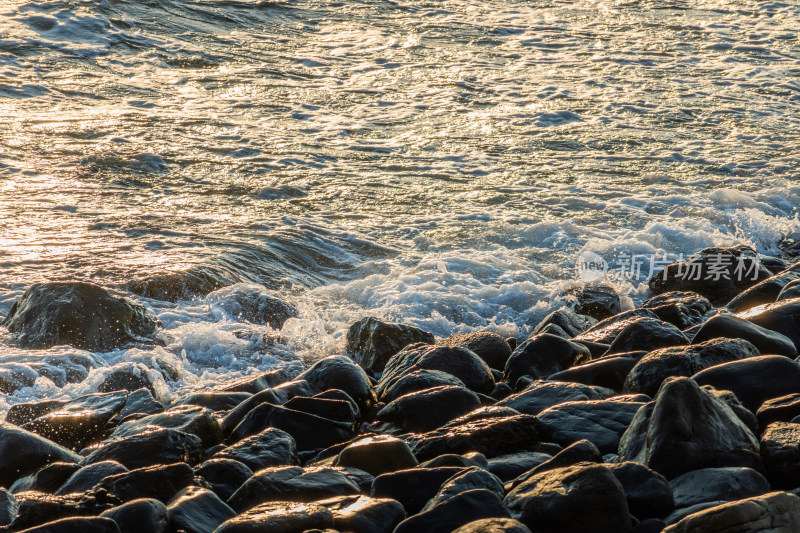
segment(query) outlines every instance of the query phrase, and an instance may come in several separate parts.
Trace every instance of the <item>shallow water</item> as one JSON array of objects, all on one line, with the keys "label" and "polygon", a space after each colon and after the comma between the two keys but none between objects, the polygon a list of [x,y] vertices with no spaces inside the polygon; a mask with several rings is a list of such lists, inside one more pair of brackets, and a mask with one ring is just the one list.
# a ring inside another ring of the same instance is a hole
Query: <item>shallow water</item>
[{"label": "shallow water", "polygon": [[[197,387],[251,369],[342,351],[346,327],[365,314],[415,324],[441,336],[486,328],[522,338],[543,315],[561,303],[560,291],[579,282],[574,265],[581,251],[593,251],[612,262],[621,252],[674,257],[714,244],[749,243],[765,254],[776,254],[781,237],[799,231],[800,193],[800,4],[749,0],[669,1],[315,1],[259,2],[243,0],[5,0],[0,11],[0,317],[29,284],[42,280],[84,279],[122,290],[130,280],[198,266],[213,266],[229,281],[259,282],[301,309],[282,331],[283,344],[264,345],[265,330],[213,312],[202,297],[172,304],[141,298],[164,321],[166,348],[121,350],[100,356],[108,365],[169,359],[181,378],[165,388]],[[5,400],[89,392],[107,368],[80,385],[59,389],[43,378]],[[647,295],[641,283],[620,282],[628,306]],[[0,333],[1,351],[18,354],[7,334]]]}]

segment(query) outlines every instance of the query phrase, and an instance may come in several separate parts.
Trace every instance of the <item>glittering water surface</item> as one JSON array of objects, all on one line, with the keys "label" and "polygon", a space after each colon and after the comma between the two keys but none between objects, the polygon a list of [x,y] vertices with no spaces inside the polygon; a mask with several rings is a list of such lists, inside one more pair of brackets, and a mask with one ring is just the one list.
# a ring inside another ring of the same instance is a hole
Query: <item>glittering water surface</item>
[{"label": "glittering water surface", "polygon": [[[289,320],[282,332],[285,344],[266,346],[255,340],[262,329],[212,312],[202,297],[172,304],[141,298],[164,321],[166,348],[119,350],[101,357],[110,364],[170,357],[182,377],[170,387],[199,386],[225,374],[341,351],[347,325],[367,314],[414,324],[440,335],[486,328],[521,337],[558,301],[557,294],[575,281],[574,262],[580,251],[681,254],[714,244],[748,243],[771,254],[784,234],[796,232],[800,190],[800,3],[747,0],[651,1],[422,1],[72,0],[4,0],[0,10],[0,316],[29,284],[42,280],[83,279],[121,290],[132,280],[198,266],[214,266],[228,281],[260,282],[300,308],[300,318]],[[10,398],[86,392],[97,380],[58,391],[43,379]],[[620,284],[630,306],[645,295],[642,284]],[[6,333],[0,350],[19,355]]]}]

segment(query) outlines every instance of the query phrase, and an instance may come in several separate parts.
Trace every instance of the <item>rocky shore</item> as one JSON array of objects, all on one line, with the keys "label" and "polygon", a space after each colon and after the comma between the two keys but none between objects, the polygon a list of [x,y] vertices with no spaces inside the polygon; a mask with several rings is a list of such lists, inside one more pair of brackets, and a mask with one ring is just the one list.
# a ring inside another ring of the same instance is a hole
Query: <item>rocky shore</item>
[{"label": "rocky shore", "polygon": [[[744,246],[708,249],[655,275],[648,283],[653,296],[636,309],[623,310],[615,290],[597,283],[571,292],[573,304],[548,314],[527,339],[507,339],[488,331],[436,339],[428,331],[367,317],[350,327],[345,354],[324,358],[302,370],[280,368],[165,401],[150,378],[134,364],[109,374],[92,394],[69,401],[46,400],[12,405],[0,427],[0,521],[1,530],[58,533],[257,533],[347,532],[364,533],[566,533],[797,532],[800,526],[800,266],[772,258],[749,265],[745,280],[737,268],[756,253]],[[86,283],[56,283],[31,286],[2,321],[20,346],[35,350],[64,344],[102,352],[127,344],[158,344],[159,320],[137,303]],[[89,357],[47,357],[0,361],[0,389],[7,394],[43,375],[60,384],[82,381],[98,362]],[[278,327],[296,312],[291,305],[234,288],[232,301],[249,319]]]}]

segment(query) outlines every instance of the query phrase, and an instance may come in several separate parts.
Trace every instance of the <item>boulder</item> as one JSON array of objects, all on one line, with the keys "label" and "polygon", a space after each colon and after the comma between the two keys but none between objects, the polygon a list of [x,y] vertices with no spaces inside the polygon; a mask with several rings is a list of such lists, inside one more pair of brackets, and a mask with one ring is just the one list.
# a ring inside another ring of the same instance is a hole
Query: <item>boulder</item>
[{"label": "boulder", "polygon": [[128,472],[129,470],[122,465],[114,461],[103,461],[82,468],[72,474],[60,488],[53,493],[56,495],[60,495],[76,493],[79,494],[91,489],[105,478],[112,475]]},{"label": "boulder", "polygon": [[17,502],[13,495],[4,489],[0,489],[0,527],[9,526],[14,519],[17,513]]},{"label": "boulder", "polygon": [[601,453],[593,443],[587,440],[581,440],[561,450],[549,459],[537,465],[515,478],[506,485],[507,492],[534,476],[543,472],[574,465],[580,463],[603,463],[603,457]]},{"label": "boulder", "polygon": [[619,295],[613,287],[607,285],[597,284],[591,284],[583,287],[571,289],[565,292],[565,295],[576,299],[574,307],[576,313],[589,316],[597,320],[602,320],[615,315],[622,311],[621,300]]},{"label": "boulder", "polygon": [[[94,517],[120,503],[115,497],[106,494],[89,492],[90,493],[57,496],[33,491],[17,493],[15,497],[18,503],[18,511],[12,527],[14,531],[26,530],[65,518],[78,517]],[[52,529],[44,529],[56,533],[63,531],[73,531],[77,533],[91,532],[92,528],[82,529],[72,529],[72,525],[63,529],[57,526]]]},{"label": "boulder", "polygon": [[445,454],[424,462],[419,465],[422,468],[433,468],[441,466],[448,466],[468,468],[473,466],[477,466],[481,468],[487,469],[489,462],[484,455],[477,452],[470,452],[462,455],[452,454]]},{"label": "boulder", "polygon": [[214,454],[213,459],[230,459],[240,462],[254,471],[273,466],[298,465],[298,459],[296,446],[293,438],[287,432],[274,428],[268,428],[257,434],[246,438]]},{"label": "boulder", "polygon": [[659,319],[672,324],[682,331],[701,324],[705,318],[714,308],[713,304],[706,298],[694,292],[679,292],[673,291],[654,296],[643,303],[640,308],[652,311]]},{"label": "boulder", "polygon": [[571,382],[608,388],[616,392],[621,392],[626,378],[630,371],[646,352],[631,352],[605,357],[558,372],[548,378],[554,381]]},{"label": "boulder", "polygon": [[581,344],[547,333],[532,336],[520,345],[511,355],[506,365],[503,376],[503,380],[513,385],[522,376],[531,376],[537,378],[546,378],[555,373],[578,364],[588,362],[591,358],[590,350]]},{"label": "boulder", "polygon": [[73,463],[79,463],[81,457],[67,449],[49,440],[6,422],[0,422],[0,486],[9,487],[17,479],[27,475],[48,464],[58,461]]},{"label": "boulder", "polygon": [[605,399],[613,395],[614,391],[604,388],[568,382],[546,381],[536,381],[522,391],[496,403],[494,408],[511,408],[521,413],[532,415],[537,415],[544,410],[562,403],[568,402]]},{"label": "boulder", "polygon": [[120,529],[114,521],[108,518],[100,517],[74,517],[72,518],[65,518],[24,530],[24,533],[120,533]]},{"label": "boulder", "polygon": [[207,266],[197,266],[184,270],[156,275],[131,281],[127,285],[126,289],[135,294],[157,300],[172,302],[191,298],[198,295],[205,295],[234,281],[220,275],[217,269]]},{"label": "boulder", "polygon": [[220,458],[213,458],[195,467],[195,473],[206,481],[212,490],[222,499],[227,501],[242,484],[253,475],[253,471],[241,462],[230,459]]},{"label": "boulder", "polygon": [[697,344],[711,339],[725,337],[743,339],[748,341],[756,347],[762,355],[783,355],[794,359],[798,353],[792,341],[787,337],[777,332],[758,326],[753,323],[730,314],[719,314],[710,318],[702,325],[693,338],[692,344]]},{"label": "boulder", "polygon": [[169,465],[159,465],[140,468],[106,477],[95,486],[95,490],[112,494],[121,501],[125,502],[143,498],[159,500],[166,503],[179,491],[195,482],[194,473],[189,465],[185,463],[176,463]]},{"label": "boulder", "polygon": [[747,341],[739,339],[712,339],[702,343],[688,346],[661,348],[650,352],[639,361],[628,374],[623,389],[627,392],[636,392],[654,396],[666,378],[681,376],[689,377],[703,370],[720,364],[758,356],[759,352],[754,346]]},{"label": "boulder", "polygon": [[55,462],[43,467],[32,474],[19,478],[13,483],[9,489],[11,493],[15,494],[21,492],[31,491],[49,493],[53,493],[64,484],[69,477],[80,469],[80,465],[73,463],[59,462]]},{"label": "boulder", "polygon": [[766,428],[770,423],[778,421],[789,422],[797,422],[794,418],[800,416],[800,392],[770,399],[763,402],[756,413],[759,427]]},{"label": "boulder", "polygon": [[584,314],[579,314],[568,308],[562,308],[554,311],[549,314],[543,319],[539,323],[532,331],[532,336],[542,333],[550,333],[563,338],[569,339],[578,335],[597,323],[597,320]]},{"label": "boulder", "polygon": [[734,531],[739,532],[787,532],[800,530],[800,499],[793,494],[782,492],[773,492],[768,494],[715,506],[692,514],[665,529],[663,533],[725,533]]},{"label": "boulder", "polygon": [[621,439],[618,452],[621,461],[633,461],[646,465],[670,479],[688,471],[717,466],[741,466],[742,459],[757,453],[758,441],[747,426],[740,420],[729,406],[703,389],[693,379],[681,378],[669,378],[661,387],[654,401],[640,408]]},{"label": "boulder", "polygon": [[388,403],[402,396],[410,393],[429,389],[440,386],[453,386],[464,387],[463,382],[451,374],[438,370],[419,369],[400,376],[392,385],[385,389],[380,397],[381,401]]},{"label": "boulder", "polygon": [[591,441],[603,453],[616,453],[620,439],[641,407],[646,404],[639,402],[616,401],[612,399],[588,401],[572,401],[556,405],[538,413],[537,417],[541,423],[543,439],[564,446],[568,446],[583,439]]},{"label": "boulder", "polygon": [[90,464],[108,460],[115,460],[130,469],[135,469],[148,466],[181,462],[196,464],[202,460],[204,447],[200,438],[174,429],[156,429],[147,433],[143,433],[121,438],[110,439],[86,449],[90,453],[83,459],[82,464]]},{"label": "boulder", "polygon": [[228,317],[256,324],[265,324],[274,329],[281,329],[286,321],[290,318],[295,318],[299,316],[298,310],[292,305],[272,295],[265,287],[256,284],[238,283],[218,290],[207,295],[206,302],[214,315],[221,317]]},{"label": "boulder", "polygon": [[489,459],[487,469],[504,482],[512,480],[539,465],[544,463],[552,458],[552,455],[540,452],[520,452]]},{"label": "boulder", "polygon": [[339,453],[334,462],[334,466],[358,468],[374,476],[405,469],[417,466],[418,462],[408,446],[404,441],[387,435],[376,435],[362,438],[350,444],[343,449]]},{"label": "boulder", "polygon": [[516,520],[507,518],[489,518],[474,521],[464,525],[453,531],[452,533],[531,533],[530,529],[522,523]]},{"label": "boulder", "polygon": [[641,318],[621,330],[608,349],[608,354],[629,352],[643,350],[652,350],[660,348],[684,345],[689,344],[689,339],[674,325],[657,319]]},{"label": "boulder", "polygon": [[800,351],[800,298],[796,299],[791,299],[755,307],[737,314],[738,318],[748,320],[756,325],[779,333],[790,339],[794,344],[796,348]]},{"label": "boulder", "polygon": [[[305,397],[297,396],[287,401],[284,405],[287,409],[291,409],[350,424],[356,424],[359,414],[359,409],[353,400],[349,400],[326,398],[317,395],[314,397]],[[343,391],[342,395],[347,395]]]},{"label": "boulder", "polygon": [[482,468],[474,466],[465,469],[461,472],[448,479],[439,489],[435,496],[433,496],[423,508],[422,511],[426,511],[436,506],[457,495],[470,490],[483,489],[489,490],[497,494],[500,499],[504,498],[505,493],[503,484],[498,477]]},{"label": "boulder", "polygon": [[760,450],[767,476],[773,488],[792,489],[798,487],[798,476],[800,476],[800,423],[774,422],[766,427],[760,441]]},{"label": "boulder", "polygon": [[237,514],[212,491],[198,487],[187,487],[177,494],[169,503],[167,507],[170,524],[172,529],[189,533],[213,533],[219,525]]},{"label": "boulder", "polygon": [[375,401],[375,394],[370,381],[365,371],[345,356],[330,356],[317,362],[297,377],[297,379],[306,381],[312,386],[322,391],[330,389],[340,389],[349,395],[359,406],[363,410],[367,410]]},{"label": "boulder", "polygon": [[456,495],[427,510],[406,519],[395,528],[394,533],[417,533],[423,531],[430,533],[450,533],[455,529],[476,520],[484,518],[510,518],[508,511],[504,507],[501,499],[495,492],[485,489],[473,489]]},{"label": "boulder", "polygon": [[242,402],[253,396],[251,393],[243,392],[202,392],[191,394],[184,396],[175,402],[173,406],[182,405],[194,405],[204,407],[214,411],[228,411],[234,408]]},{"label": "boulder", "polygon": [[396,525],[407,516],[402,505],[394,499],[380,499],[357,495],[351,495],[318,501],[317,504],[326,508],[332,513],[334,520],[334,526],[337,530],[355,533],[392,533]]},{"label": "boulder", "polygon": [[223,392],[244,392],[252,394],[256,394],[267,389],[276,387],[293,379],[299,372],[297,366],[283,366],[258,374],[252,375],[237,379],[225,384],[217,389]]},{"label": "boulder", "polygon": [[800,280],[794,280],[786,284],[782,289],[775,301],[777,302],[791,299],[800,298]]},{"label": "boulder", "polygon": [[169,521],[167,507],[161,502],[154,499],[138,499],[108,510],[101,513],[101,517],[112,519],[119,527],[121,533],[140,533],[144,532],[153,533],[169,533]]},{"label": "boulder", "polygon": [[354,356],[357,363],[368,372],[374,375],[382,373],[387,362],[393,356],[408,345],[418,343],[433,344],[435,340],[433,335],[418,328],[403,324],[383,322],[373,317],[368,317],[362,319],[351,326],[347,334],[347,351]]},{"label": "boulder", "polygon": [[735,312],[743,311],[760,305],[772,303],[776,301],[784,287],[790,282],[800,280],[800,263],[795,263],[794,265],[765,279],[743,291],[728,302],[727,307]]},{"label": "boulder", "polygon": [[221,424],[221,429],[224,436],[229,436],[233,430],[245,417],[252,410],[262,404],[267,403],[275,405],[283,405],[291,399],[297,396],[306,397],[311,397],[318,393],[317,389],[304,380],[294,380],[275,387],[262,390],[240,403],[231,411],[226,415]]},{"label": "boulder", "polygon": [[35,419],[61,407],[67,402],[59,400],[44,400],[31,402],[12,404],[6,414],[5,421],[8,423],[21,426]]},{"label": "boulder", "polygon": [[732,501],[760,495],[770,492],[770,484],[764,476],[753,469],[741,467],[729,467],[725,468],[710,468],[691,471],[674,478],[670,483],[673,493],[676,508],[688,507],[702,503],[721,501]]},{"label": "boulder", "polygon": [[448,422],[481,406],[481,400],[475,393],[463,387],[453,386],[442,386],[426,390],[409,393],[390,402],[377,413],[378,420],[392,423],[410,432],[423,432],[432,430],[440,427]]},{"label": "boulder", "polygon": [[703,389],[728,405],[737,416],[751,431],[755,435],[759,435],[759,424],[755,415],[743,405],[736,395],[731,391],[717,389],[709,385],[702,385]]},{"label": "boulder", "polygon": [[473,352],[486,362],[489,367],[498,370],[502,370],[511,354],[512,350],[505,338],[496,333],[487,331],[480,331],[478,332],[452,335],[442,340],[439,344],[451,348],[464,348]]},{"label": "boulder", "polygon": [[608,468],[621,484],[625,493],[630,513],[640,520],[665,517],[675,506],[675,502],[671,485],[663,476],[641,464],[627,461],[602,465]]},{"label": "boulder", "polygon": [[15,302],[4,320],[0,323],[14,333],[20,345],[25,348],[47,348],[59,345],[70,345],[81,349],[104,352],[129,343],[152,343],[160,322],[142,306],[128,299],[115,297],[103,288],[89,283],[73,282],[36,283],[27,289],[20,299]]},{"label": "boulder", "polygon": [[645,309],[635,309],[623,312],[603,320],[592,326],[582,333],[576,336],[573,340],[578,341],[584,341],[602,344],[610,345],[621,331],[631,324],[644,318],[659,319],[652,311]]},{"label": "boulder", "polygon": [[267,502],[248,510],[225,522],[214,533],[293,533],[317,530],[323,530],[334,526],[334,519],[332,513],[326,508],[316,503],[278,502]]},{"label": "boulder", "polygon": [[126,391],[131,392],[143,388],[147,389],[154,397],[158,396],[156,392],[155,383],[158,379],[161,379],[160,375],[154,377],[153,372],[149,370],[143,365],[130,362],[115,365],[98,386],[98,392],[103,393],[107,393],[117,391]]},{"label": "boulder", "polygon": [[419,467],[383,474],[376,477],[371,488],[371,496],[377,498],[388,498],[400,501],[409,516],[417,514],[429,500],[435,496],[442,484],[455,475],[463,471],[464,467],[449,467],[441,466],[431,468]]},{"label": "boulder", "polygon": [[508,493],[504,501],[512,516],[539,533],[582,533],[588,531],[599,533],[608,532],[613,533],[630,531],[632,526],[625,493],[621,484],[610,470],[600,465],[581,463],[573,466],[544,471],[529,478]]},{"label": "boulder", "polygon": [[122,408],[109,422],[109,426],[115,427],[124,420],[140,418],[148,415],[160,413],[165,410],[162,404],[155,399],[150,391],[146,388],[141,388],[128,393],[125,404]]}]

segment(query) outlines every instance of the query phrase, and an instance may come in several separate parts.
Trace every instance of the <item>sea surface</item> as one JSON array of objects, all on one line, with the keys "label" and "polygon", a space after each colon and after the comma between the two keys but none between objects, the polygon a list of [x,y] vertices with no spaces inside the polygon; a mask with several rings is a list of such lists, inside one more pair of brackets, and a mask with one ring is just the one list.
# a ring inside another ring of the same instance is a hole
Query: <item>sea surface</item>
[{"label": "sea surface", "polygon": [[[763,254],[778,255],[781,240],[800,231],[800,3],[757,0],[412,0],[284,1],[220,0],[3,0],[0,4],[0,318],[34,281],[90,280],[144,303],[162,320],[164,347],[122,349],[94,356],[106,366],[93,371],[85,382],[60,388],[46,377],[1,398],[0,408],[19,401],[90,393],[115,364],[169,362],[179,378],[162,382],[164,396],[278,365],[293,365],[343,351],[347,326],[365,315],[409,323],[441,336],[486,329],[523,339],[547,312],[565,304],[563,290],[583,283],[574,265],[582,252],[594,252],[612,265],[624,254],[652,257],[676,258],[710,245],[750,244]],[[297,306],[301,314],[277,332],[230,317],[202,296],[168,303],[127,293],[130,281],[195,268],[209,268],[227,282],[253,282]],[[645,276],[613,281],[628,308],[647,297]],[[0,329],[0,351],[8,361],[42,354],[17,348],[7,331]],[[62,356],[81,351],[61,346],[41,353]]]}]

